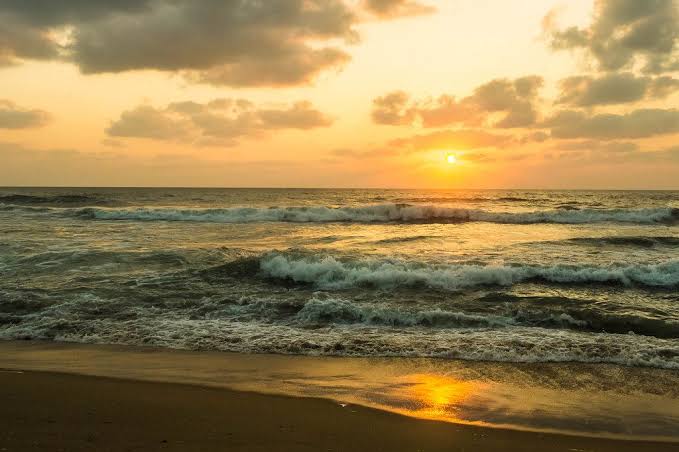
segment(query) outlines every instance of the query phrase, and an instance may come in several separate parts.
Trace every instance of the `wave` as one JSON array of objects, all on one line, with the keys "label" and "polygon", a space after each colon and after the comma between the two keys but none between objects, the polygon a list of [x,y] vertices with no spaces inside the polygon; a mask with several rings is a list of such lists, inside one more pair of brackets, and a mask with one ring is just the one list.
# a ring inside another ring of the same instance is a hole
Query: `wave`
[{"label": "wave", "polygon": [[679,259],[655,265],[612,265],[607,267],[588,265],[557,265],[549,266],[527,265],[472,265],[464,264],[442,265],[425,265],[417,263],[374,261],[344,262],[329,256],[321,259],[295,257],[283,254],[273,253],[260,259],[260,269],[266,277],[313,285],[321,289],[335,290],[362,287],[385,289],[424,287],[444,291],[456,291],[483,286],[507,286],[535,280],[561,284],[590,284],[595,283],[616,284],[627,286],[636,285],[660,288],[673,288],[679,286]]},{"label": "wave", "polygon": [[246,353],[267,353],[377,357],[382,356],[423,357],[506,362],[558,362],[613,363],[621,365],[679,369],[679,348],[676,340],[628,334],[595,334],[585,331],[567,331],[556,329],[513,327],[488,329],[451,328],[417,334],[407,329],[377,327],[362,323],[336,326],[332,328],[310,328],[302,324],[285,324],[266,322],[226,322],[221,319],[192,319],[174,316],[147,315],[140,312],[127,320],[67,318],[57,313],[38,316],[0,328],[0,340],[43,340],[152,346],[185,349],[217,350]]},{"label": "wave", "polygon": [[567,312],[560,310],[542,310],[538,312],[532,312],[525,310],[509,310],[499,313],[486,313],[450,311],[439,308],[419,311],[408,309],[401,309],[390,306],[370,305],[357,304],[347,300],[335,299],[320,299],[312,298],[295,314],[295,320],[307,325],[358,324],[398,327],[449,328],[481,328],[534,327],[624,334],[631,333],[662,338],[679,338],[679,322],[675,321],[649,318],[627,314],[597,313],[590,310]]},{"label": "wave", "polygon": [[105,205],[109,204],[109,201],[99,198],[86,195],[73,194],[46,196],[13,194],[0,196],[0,204],[19,205],[23,206],[38,205]]},{"label": "wave", "polygon": [[435,309],[420,311],[414,311],[385,307],[358,305],[347,300],[329,299],[324,300],[312,298],[297,312],[295,319],[302,323],[311,324],[363,323],[373,325],[384,325],[400,327],[411,327],[415,326],[444,328],[445,327],[499,327],[514,326],[523,323],[548,327],[555,326],[585,327],[587,322],[576,319],[565,313],[548,314],[540,319],[533,318],[526,321],[525,316],[521,313],[514,317],[493,314],[487,315],[475,313],[457,312]]},{"label": "wave", "polygon": [[488,202],[536,202],[545,201],[545,198],[529,198],[512,196],[494,197],[462,197],[454,196],[434,197],[430,196],[428,197],[420,197],[402,198],[398,199],[398,202],[411,203],[465,203]]},{"label": "wave", "polygon": [[129,208],[125,209],[93,208],[75,209],[69,213],[82,218],[104,220],[216,222],[221,223],[283,222],[304,223],[342,222],[365,223],[448,223],[481,222],[512,224],[534,224],[545,223],[568,224],[580,224],[610,222],[616,223],[657,224],[675,224],[679,219],[679,208],[612,209],[552,210],[525,212],[502,212],[428,205],[383,204],[352,207],[340,207],[336,208],[323,206],[254,208],[254,207],[192,209],[176,208]]},{"label": "wave", "polygon": [[603,246],[607,245],[622,246],[634,246],[647,248],[651,248],[659,246],[679,246],[679,237],[667,236],[614,236],[610,237],[583,237],[567,239],[566,241],[571,243],[595,246]]},{"label": "wave", "polygon": [[396,237],[381,239],[376,241],[376,243],[388,244],[395,243],[401,243],[426,240],[436,236],[422,235],[418,235],[416,236],[412,236]]}]

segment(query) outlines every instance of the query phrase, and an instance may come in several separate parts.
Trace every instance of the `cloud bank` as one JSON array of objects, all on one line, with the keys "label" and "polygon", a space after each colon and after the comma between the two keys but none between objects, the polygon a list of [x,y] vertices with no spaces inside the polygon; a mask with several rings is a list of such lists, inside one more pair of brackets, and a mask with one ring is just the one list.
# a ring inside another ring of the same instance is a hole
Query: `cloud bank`
[{"label": "cloud bank", "polygon": [[9,101],[0,99],[0,129],[23,129],[41,127],[47,124],[50,119],[50,115],[46,111],[35,109],[28,109],[20,107]]},{"label": "cloud bank", "polygon": [[364,8],[369,12],[377,16],[385,18],[422,15],[431,14],[437,10],[433,7],[411,0],[364,0]]},{"label": "cloud bank", "polygon": [[574,138],[591,138],[607,140],[630,138],[646,138],[659,135],[679,133],[679,110],[673,109],[637,109],[628,113],[618,114],[602,114],[588,115],[580,111],[572,110],[559,111],[543,122],[542,126],[550,128],[552,137],[569,139]]},{"label": "cloud bank", "polygon": [[116,137],[148,138],[160,140],[192,142],[199,145],[230,146],[236,145],[241,138],[253,139],[266,137],[270,131],[288,129],[307,130],[330,126],[333,120],[313,107],[309,102],[303,101],[281,108],[271,108],[259,107],[246,100],[240,99],[217,99],[207,103],[187,102],[170,103],[166,108],[158,108],[148,105],[142,105],[122,113],[119,119],[113,121],[106,130],[107,136]]},{"label": "cloud bank", "polygon": [[[358,12],[342,0],[84,0],[3,0],[0,4],[0,65],[15,64],[22,60],[59,60],[73,62],[84,74],[113,73],[135,70],[151,70],[181,72],[189,81],[232,86],[288,86],[311,83],[321,72],[340,69],[351,59],[340,43],[354,43],[359,39],[355,26],[360,21]],[[363,7],[382,18],[420,14],[428,10],[425,6],[406,0],[368,0]]]},{"label": "cloud bank", "polygon": [[675,79],[669,76],[654,77],[638,76],[628,72],[606,74],[600,77],[584,76],[575,76],[564,79],[560,82],[561,91],[558,103],[582,107],[590,107],[600,105],[605,105],[629,103],[644,100],[662,99],[668,97],[679,89],[679,79]]},{"label": "cloud bank", "polygon": [[435,128],[456,125],[478,126],[483,125],[499,128],[514,128],[532,126],[538,119],[536,104],[539,99],[538,95],[543,83],[542,76],[532,75],[512,80],[503,78],[492,80],[476,88],[472,94],[458,101],[454,96],[445,94],[435,99],[412,100],[409,94],[403,91],[395,91],[374,99],[372,113],[373,122],[385,125],[411,125],[419,120],[424,128]]},{"label": "cloud bank", "polygon": [[551,47],[556,50],[583,50],[587,56],[596,62],[599,70],[606,72],[628,69],[638,64],[644,73],[658,73],[679,71],[679,9],[675,0],[596,0],[593,22],[586,28],[573,27],[560,29],[554,25],[553,17],[544,21]]}]

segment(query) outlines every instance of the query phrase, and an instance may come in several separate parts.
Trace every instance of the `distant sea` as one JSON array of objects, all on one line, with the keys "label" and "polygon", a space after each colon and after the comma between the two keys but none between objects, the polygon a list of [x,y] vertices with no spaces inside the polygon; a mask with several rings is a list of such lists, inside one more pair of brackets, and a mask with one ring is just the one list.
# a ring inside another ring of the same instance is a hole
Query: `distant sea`
[{"label": "distant sea", "polygon": [[0,193],[0,340],[32,339],[258,353],[358,356],[399,356],[511,362],[578,362],[679,369],[679,192],[569,191],[314,190],[306,189],[139,189],[1,188]]}]

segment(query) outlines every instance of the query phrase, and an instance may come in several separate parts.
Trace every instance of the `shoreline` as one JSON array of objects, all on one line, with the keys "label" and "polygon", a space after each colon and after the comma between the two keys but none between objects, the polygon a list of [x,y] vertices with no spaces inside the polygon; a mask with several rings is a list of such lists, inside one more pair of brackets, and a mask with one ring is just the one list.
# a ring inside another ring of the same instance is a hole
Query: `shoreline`
[{"label": "shoreline", "polygon": [[679,445],[679,390],[676,386],[677,371],[607,365],[539,364],[523,364],[396,358],[352,358],[287,355],[255,355],[112,345],[101,345],[35,341],[0,341],[0,368],[6,373],[16,371],[108,378],[134,382],[189,385],[195,387],[307,399],[319,399],[335,404],[349,404],[418,420],[436,421],[467,427],[538,434],[553,434],[584,438],[630,441],[654,441]]},{"label": "shoreline", "polygon": [[581,450],[608,451],[655,450],[679,450],[679,443],[621,440],[489,428],[418,419],[358,405],[344,405],[325,399],[267,394],[185,384],[129,380],[115,378],[32,371],[2,371],[0,375],[0,421],[5,428],[0,441],[7,450],[138,450],[227,450],[332,451],[423,450],[429,451],[458,450],[516,451],[531,450],[556,451]]}]

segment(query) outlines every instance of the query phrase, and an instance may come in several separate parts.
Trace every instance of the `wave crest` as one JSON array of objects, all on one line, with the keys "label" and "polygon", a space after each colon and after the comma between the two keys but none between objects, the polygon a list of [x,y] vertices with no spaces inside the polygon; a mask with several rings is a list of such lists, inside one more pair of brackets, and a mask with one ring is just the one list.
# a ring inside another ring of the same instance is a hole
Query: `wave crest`
[{"label": "wave crest", "polygon": [[91,196],[79,194],[70,194],[47,196],[13,194],[0,196],[0,204],[23,205],[53,205],[57,206],[62,205],[104,205],[109,204],[109,201],[99,198]]},{"label": "wave crest", "polygon": [[671,288],[679,286],[679,259],[655,265],[613,265],[606,267],[587,265],[572,266],[566,265],[543,266],[531,265],[472,265],[464,264],[442,265],[425,265],[416,263],[373,261],[343,262],[332,257],[319,259],[295,258],[287,255],[274,253],[266,256],[260,260],[260,268],[265,275],[272,278],[310,284],[322,289],[347,289],[355,287],[368,287],[380,289],[392,289],[400,287],[425,287],[437,290],[456,291],[482,286],[507,286],[532,280],[541,280],[553,283],[600,283],[628,285],[638,285],[661,288]]},{"label": "wave crest", "polygon": [[352,207],[328,207],[324,206],[259,208],[251,207],[188,209],[178,208],[135,208],[121,209],[89,208],[77,209],[72,213],[83,218],[103,220],[166,221],[180,221],[234,223],[274,222],[311,223],[338,222],[359,223],[445,223],[484,222],[510,224],[537,224],[541,223],[574,224],[600,223],[604,222],[645,224],[674,223],[679,220],[679,208],[610,209],[550,210],[526,212],[501,212],[462,208],[428,205],[382,204]]}]

